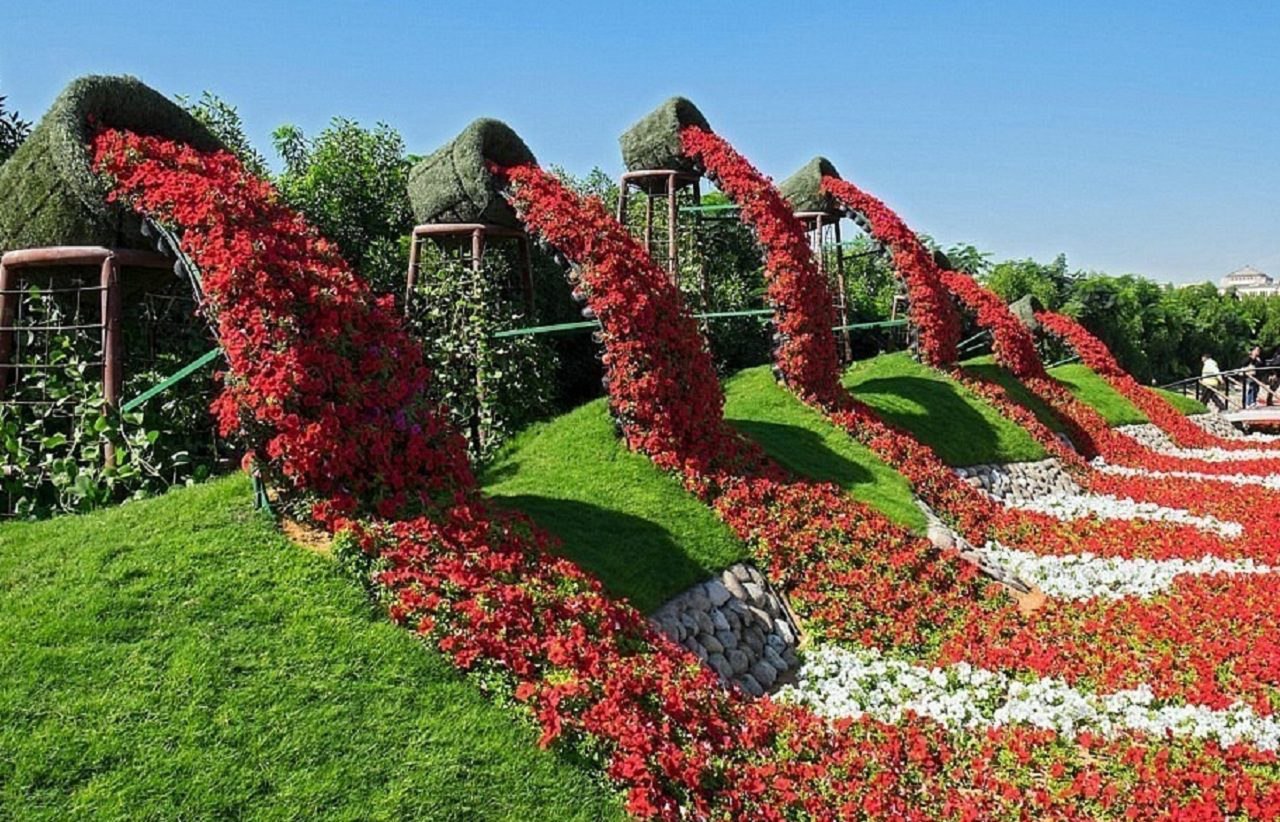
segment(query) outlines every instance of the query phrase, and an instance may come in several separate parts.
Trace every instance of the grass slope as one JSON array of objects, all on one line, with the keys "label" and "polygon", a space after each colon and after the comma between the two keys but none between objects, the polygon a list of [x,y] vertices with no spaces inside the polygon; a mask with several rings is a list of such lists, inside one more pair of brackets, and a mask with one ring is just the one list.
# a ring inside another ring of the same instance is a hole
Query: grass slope
[{"label": "grass slope", "polygon": [[944,374],[919,363],[904,352],[884,355],[855,363],[844,373],[843,384],[858,398],[878,411],[884,419],[911,432],[921,441],[931,446],[945,463],[956,466],[995,462],[1031,461],[1045,458],[1045,451],[1026,431],[1000,415],[997,410]]},{"label": "grass slope", "polygon": [[1111,426],[1146,423],[1148,419],[1140,410],[1102,378],[1086,366],[1079,363],[1071,363],[1050,369],[1050,374],[1061,381],[1079,400],[1089,405],[1101,414]]},{"label": "grass slope", "polygon": [[622,818],[619,801],[584,771],[537,747],[532,725],[491,702],[406,631],[387,622],[331,561],[286,543],[267,519],[251,511],[248,481],[238,475],[89,516],[0,526],[0,818],[416,818],[437,820]]},{"label": "grass slope", "polygon": [[775,382],[769,366],[740,371],[726,382],[726,417],[731,424],[761,445],[772,458],[799,476],[834,482],[847,490],[851,496],[875,507],[899,523],[922,530],[926,527],[924,516],[914,504],[907,480],[873,454]]},{"label": "grass slope", "polygon": [[1178,410],[1185,415],[1208,414],[1208,409],[1206,405],[1200,402],[1193,397],[1160,388],[1154,388],[1155,391],[1167,400]]},{"label": "grass slope", "polygon": [[533,425],[506,445],[481,476],[486,491],[502,504],[524,511],[563,540],[563,553],[600,578],[613,595],[628,597],[636,607],[649,612],[677,593],[746,556],[745,547],[711,511],[683,488],[677,479],[658,470],[646,457],[628,451],[616,437],[603,400],[596,400],[549,422]]},{"label": "grass slope", "polygon": [[1064,427],[1052,410],[1050,406],[1028,389],[1010,371],[995,363],[993,356],[988,355],[961,362],[961,367],[967,372],[979,377],[994,381],[1003,386],[1014,401],[1033,412],[1039,421],[1054,431],[1063,431]]}]

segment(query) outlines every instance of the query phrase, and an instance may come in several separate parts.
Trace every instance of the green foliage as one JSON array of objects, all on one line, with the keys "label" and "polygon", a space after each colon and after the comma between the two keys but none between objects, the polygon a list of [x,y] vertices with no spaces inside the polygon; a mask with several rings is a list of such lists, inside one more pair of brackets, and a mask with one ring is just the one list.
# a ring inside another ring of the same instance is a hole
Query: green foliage
[{"label": "green foliage", "polygon": [[418,285],[411,304],[410,327],[424,342],[428,363],[432,370],[432,390],[438,400],[446,405],[458,429],[468,432],[473,458],[486,459],[510,435],[532,421],[550,414],[554,402],[555,353],[539,337],[526,335],[495,338],[496,333],[527,325],[527,317],[511,295],[518,292],[511,268],[499,253],[486,254],[484,266],[477,274],[469,263],[453,259],[428,258],[420,269]]},{"label": "green foliage", "polygon": [[799,212],[838,212],[841,208],[835,198],[822,190],[822,178],[827,177],[839,177],[838,172],[830,160],[821,156],[817,156],[778,185],[778,191],[786,199],[793,210]]},{"label": "green foliage", "polygon": [[906,352],[900,352],[856,363],[845,372],[843,382],[856,398],[876,409],[885,420],[909,431],[919,440],[932,447],[941,459],[951,466],[962,466],[984,463],[1039,460],[1045,457],[1044,449],[1023,429],[1002,417],[996,409],[944,374],[914,361]]},{"label": "green foliage", "polygon": [[805,405],[790,392],[777,383],[768,366],[743,370],[726,381],[726,418],[739,431],[755,441],[776,461],[799,476],[839,484],[854,498],[872,506],[900,524],[923,532],[926,526],[923,514],[914,503],[910,485],[904,477],[817,412]]},{"label": "green foliage", "polygon": [[7,109],[5,96],[0,95],[0,166],[10,158],[30,133],[30,124],[19,117],[17,112]]},{"label": "green foliage", "polygon": [[1070,292],[1073,278],[1067,269],[1066,256],[1059,254],[1052,263],[1045,265],[1030,259],[1005,261],[995,264],[983,278],[986,285],[1008,303],[1014,302],[1028,294],[1034,295],[1048,310],[1059,310]]},{"label": "green foliage", "polygon": [[238,157],[247,170],[262,178],[270,178],[265,158],[252,145],[244,131],[243,123],[237,108],[206,89],[199,99],[194,101],[184,95],[176,95],[177,102],[201,123],[233,153]]},{"label": "green foliage", "polygon": [[92,171],[88,146],[96,127],[128,128],[146,134],[159,134],[209,151],[222,146],[208,129],[175,103],[132,77],[91,76],[79,78],[67,86],[21,146],[0,168],[0,250],[57,245],[101,245],[122,247],[150,247],[139,231],[139,219],[118,206],[106,203],[107,186]]},{"label": "green foliage", "polygon": [[478,678],[458,676],[445,658],[387,620],[330,561],[287,542],[268,519],[252,512],[247,478],[240,474],[98,514],[44,523],[0,523],[0,804],[0,819],[274,819],[587,820],[624,818],[619,798],[596,775],[549,751],[539,750],[532,721],[485,695]]},{"label": "green foliage", "polygon": [[408,253],[402,239],[413,228],[407,191],[409,161],[400,134],[382,123],[369,130],[346,118],[335,118],[318,136],[309,140],[295,125],[280,126],[273,134],[275,148],[286,166],[276,182],[285,202],[305,215],[328,240],[334,241],[348,262],[380,293],[399,293],[403,288]]},{"label": "green foliage", "polygon": [[1208,414],[1207,406],[1193,397],[1173,391],[1157,388],[1152,389],[1169,401],[1176,409],[1186,415]]},{"label": "green foliage", "polygon": [[684,489],[679,479],[660,471],[646,457],[629,451],[617,438],[603,400],[596,400],[549,422],[536,424],[517,436],[502,449],[480,478],[486,491],[499,503],[527,513],[563,540],[562,553],[598,577],[613,595],[625,597],[644,612],[653,610],[675,594],[709,577],[712,573],[746,557],[746,546],[704,505]]},{"label": "green foliage", "polygon": [[[208,395],[186,389],[152,401],[149,408],[121,415],[104,404],[100,367],[91,363],[101,355],[85,344],[84,332],[16,331],[20,360],[37,366],[23,370],[0,404],[0,471],[3,491],[0,513],[29,518],[89,510],[129,496],[138,497],[163,490],[173,484],[206,475],[211,467],[213,439],[207,407]],[[85,323],[57,298],[32,285],[24,299],[24,328]],[[147,368],[134,368],[125,387],[126,397],[161,378],[157,370],[169,366],[180,356],[169,346],[169,355],[158,359]],[[115,448],[115,467],[104,468],[104,448],[109,444]],[[167,337],[167,347],[184,337],[180,334]],[[138,340],[125,340],[126,352]],[[139,324],[126,322],[126,328],[137,329]]]}]

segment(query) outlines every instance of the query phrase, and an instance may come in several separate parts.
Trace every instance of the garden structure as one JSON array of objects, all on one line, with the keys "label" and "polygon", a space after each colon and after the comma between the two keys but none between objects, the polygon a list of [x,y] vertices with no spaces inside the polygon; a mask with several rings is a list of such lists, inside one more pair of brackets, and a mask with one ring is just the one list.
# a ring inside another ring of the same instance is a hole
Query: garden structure
[{"label": "garden structure", "polygon": [[534,302],[532,263],[529,239],[504,200],[487,186],[483,158],[487,156],[502,156],[506,150],[516,157],[533,158],[518,137],[498,121],[481,119],[474,122],[451,142],[415,164],[410,172],[408,187],[418,224],[411,232],[408,270],[406,277],[405,312],[412,313],[412,296],[418,278],[423,242],[434,242],[442,253],[453,253],[472,267],[474,274],[479,275],[486,251],[495,239],[514,243],[517,262],[515,269],[527,316],[532,316]]},{"label": "garden structure", "polygon": [[[50,457],[64,440],[77,451],[72,461],[99,458],[106,472],[119,468],[128,474],[140,468],[116,465],[125,430],[120,414],[138,410],[152,392],[141,395],[170,370],[203,353],[187,374],[214,361],[207,328],[198,315],[199,285],[176,250],[176,241],[165,229],[109,201],[102,181],[91,172],[88,142],[96,127],[113,126],[169,136],[209,150],[219,147],[218,141],[181,107],[131,77],[85,77],[70,84],[16,154],[0,168],[0,392],[0,403],[12,424],[39,435],[35,440]],[[198,429],[181,433],[191,441],[202,441],[216,452],[207,414],[187,415],[177,424]],[[196,405],[211,399],[206,384],[186,386]],[[9,458],[35,458],[27,444],[18,444]],[[86,423],[94,424],[102,435],[80,442]],[[157,423],[168,411],[151,414]],[[183,400],[184,414],[194,403]],[[102,420],[84,416],[96,411]]]}]

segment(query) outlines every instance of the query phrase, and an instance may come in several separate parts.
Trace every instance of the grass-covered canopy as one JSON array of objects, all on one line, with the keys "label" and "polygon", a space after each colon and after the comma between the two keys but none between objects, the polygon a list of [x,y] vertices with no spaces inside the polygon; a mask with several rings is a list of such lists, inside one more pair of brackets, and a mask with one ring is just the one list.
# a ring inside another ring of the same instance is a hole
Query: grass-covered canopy
[{"label": "grass-covered canopy", "polygon": [[817,156],[781,183],[778,187],[780,192],[796,212],[837,212],[841,209],[834,197],[822,191],[821,183],[823,177],[839,178],[839,174],[834,165],[825,157]]},{"label": "grass-covered canopy", "polygon": [[624,163],[628,170],[667,169],[700,174],[700,169],[690,160],[683,155],[679,134],[684,127],[694,125],[706,130],[711,130],[707,120],[693,103],[682,97],[672,97],[628,129],[619,139]]},{"label": "grass-covered canopy", "polygon": [[494,119],[482,118],[472,122],[455,139],[415,164],[409,172],[408,190],[415,219],[420,223],[457,223],[480,222],[519,228],[516,216],[501,194],[501,187],[486,166],[487,161],[506,166],[536,163],[535,157],[520,137],[506,124]]},{"label": "grass-covered canopy", "polygon": [[148,243],[140,236],[138,219],[121,208],[106,204],[107,187],[92,173],[88,143],[98,128],[123,128],[185,142],[203,151],[222,148],[216,137],[181,107],[135,78],[119,76],[85,76],[69,84],[16,153],[0,169],[0,251],[52,245],[102,245],[118,247],[145,247]]}]

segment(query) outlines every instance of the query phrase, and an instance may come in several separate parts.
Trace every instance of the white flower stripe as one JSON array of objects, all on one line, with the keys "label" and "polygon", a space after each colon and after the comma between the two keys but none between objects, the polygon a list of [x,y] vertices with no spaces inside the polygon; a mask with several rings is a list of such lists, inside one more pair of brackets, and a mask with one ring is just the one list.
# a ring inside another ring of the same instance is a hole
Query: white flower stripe
[{"label": "white flower stripe", "polygon": [[993,563],[1038,586],[1050,597],[1071,600],[1083,600],[1095,598],[1151,597],[1168,589],[1177,577],[1182,575],[1255,574],[1275,573],[1275,569],[1249,559],[1231,560],[1209,556],[1194,560],[1175,559],[1159,560],[1140,558],[1131,559],[1099,557],[1088,553],[1066,556],[1046,556],[1011,548],[994,542],[990,542],[980,550]]},{"label": "white flower stripe", "polygon": [[1111,737],[1127,732],[1141,732],[1156,740],[1167,734],[1217,740],[1223,747],[1243,742],[1264,750],[1280,749],[1280,720],[1261,716],[1240,702],[1224,710],[1158,701],[1146,686],[1103,695],[1082,691],[1052,677],[1025,682],[1006,675],[960,663],[942,668],[927,668],[882,657],[876,650],[825,645],[806,652],[797,682],[779,691],[780,699],[805,704],[828,718],[869,716],[895,723],[907,710],[930,718],[951,729],[1029,725],[1073,736],[1085,730]]}]

